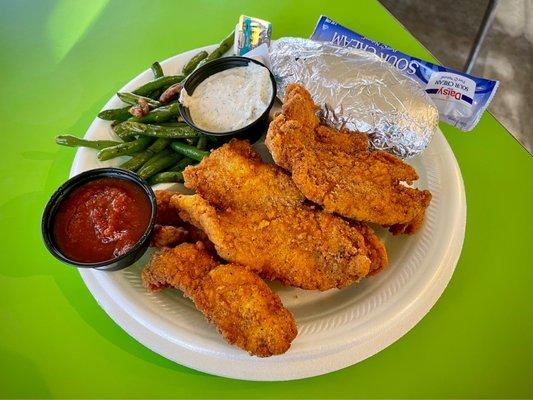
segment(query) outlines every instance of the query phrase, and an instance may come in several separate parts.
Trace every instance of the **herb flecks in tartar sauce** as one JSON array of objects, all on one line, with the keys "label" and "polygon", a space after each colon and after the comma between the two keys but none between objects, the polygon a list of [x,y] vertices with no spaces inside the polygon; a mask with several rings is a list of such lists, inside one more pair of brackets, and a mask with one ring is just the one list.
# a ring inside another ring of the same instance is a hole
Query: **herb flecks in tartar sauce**
[{"label": "herb flecks in tartar sauce", "polygon": [[191,96],[182,89],[180,97],[180,102],[189,109],[190,115],[193,121],[198,127],[211,132],[226,132],[235,130],[245,127],[259,118],[267,108],[272,98],[272,85],[268,69],[260,65],[250,62],[248,66],[228,69],[212,75],[199,84]]}]

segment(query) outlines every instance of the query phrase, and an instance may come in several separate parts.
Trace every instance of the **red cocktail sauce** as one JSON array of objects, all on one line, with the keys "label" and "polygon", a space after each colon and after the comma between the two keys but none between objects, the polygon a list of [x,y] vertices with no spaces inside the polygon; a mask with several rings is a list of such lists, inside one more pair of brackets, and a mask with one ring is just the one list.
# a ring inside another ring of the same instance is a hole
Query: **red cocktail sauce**
[{"label": "red cocktail sauce", "polygon": [[102,178],[88,183],[76,189],[65,198],[60,205],[54,221],[54,237],[57,248],[68,258],[78,262],[91,263],[107,261],[122,255],[135,245],[144,234],[150,222],[151,214],[151,204],[145,192],[133,183],[126,180],[111,178]]}]

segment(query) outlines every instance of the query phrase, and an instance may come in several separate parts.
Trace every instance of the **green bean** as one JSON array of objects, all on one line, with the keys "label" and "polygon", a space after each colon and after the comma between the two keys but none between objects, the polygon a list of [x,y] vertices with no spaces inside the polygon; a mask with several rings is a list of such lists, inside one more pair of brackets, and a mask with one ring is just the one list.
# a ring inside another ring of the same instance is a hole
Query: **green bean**
[{"label": "green bean", "polygon": [[182,155],[177,153],[172,153],[164,157],[160,157],[156,160],[149,164],[142,167],[137,173],[141,178],[145,180],[159,172],[175,164],[178,160],[182,158]]},{"label": "green bean", "polygon": [[167,76],[163,76],[155,79],[143,85],[132,92],[132,93],[143,96],[147,96],[148,95],[156,90],[163,88],[182,81],[184,79],[184,75],[171,75]]},{"label": "green bean", "polygon": [[129,119],[129,121],[138,122],[144,122],[151,123],[156,122],[158,123],[167,121],[178,115],[179,115],[179,106],[177,102],[174,102],[167,105],[156,108],[152,110],[146,115],[142,117],[133,117]]},{"label": "green bean", "polygon": [[120,168],[135,171],[142,167],[146,163],[156,154],[164,150],[170,143],[170,139],[159,138],[145,150],[133,156],[131,159],[120,165]]},{"label": "green bean", "polygon": [[120,168],[128,170],[133,171],[133,172],[137,170],[149,159],[153,156],[153,153],[149,152],[145,150],[133,155],[130,159],[118,166]]},{"label": "green bean", "polygon": [[205,135],[203,135],[198,138],[198,141],[196,145],[197,149],[201,150],[205,150],[207,146],[207,136]]},{"label": "green bean", "polygon": [[204,157],[206,157],[210,154],[209,151],[200,150],[193,146],[191,146],[179,141],[173,141],[171,144],[172,149],[177,152],[200,162]]},{"label": "green bean", "polygon": [[147,149],[152,153],[152,157],[147,160],[142,166],[148,165],[154,161],[159,159],[160,157],[164,157],[172,152],[172,150],[165,148],[171,143],[171,139],[158,138],[154,144]]},{"label": "green bean", "polygon": [[[132,94],[148,97],[159,97],[159,93],[160,89],[166,88],[175,83],[181,82],[184,78],[184,75],[172,75],[170,76],[162,76],[151,81],[141,86],[132,92]],[[126,107],[118,109],[110,109],[99,112],[98,117],[105,120],[111,120],[124,121],[130,118],[129,107]]]},{"label": "green bean", "polygon": [[188,157],[185,157],[179,161],[178,162],[175,166],[167,170],[170,172],[179,172],[183,171],[186,167],[197,162],[193,159]]},{"label": "green bean", "polygon": [[159,183],[182,182],[183,182],[183,176],[181,172],[172,172],[166,171],[168,172],[162,172],[158,173],[151,177],[148,181],[150,185],[154,185]]},{"label": "green bean", "polygon": [[206,63],[219,58],[225,53],[233,46],[235,33],[233,30],[219,45],[209,56],[200,62],[198,66],[199,67],[205,64]]},{"label": "green bean", "polygon": [[164,76],[164,74],[161,65],[157,61],[153,63],[151,67],[152,73],[153,71],[154,78],[159,78],[163,76]]},{"label": "green bean", "polygon": [[153,153],[157,153],[165,149],[171,143],[171,139],[163,138],[159,138],[146,150],[153,152]]},{"label": "green bean", "polygon": [[157,100],[158,100],[161,94],[163,93],[164,89],[158,89],[154,91],[145,96],[150,98],[152,99]]},{"label": "green bean", "polygon": [[206,51],[201,51],[191,58],[184,67],[183,66],[182,72],[184,75],[188,75],[195,70],[199,63],[203,60],[208,57],[208,52]]},{"label": "green bean", "polygon": [[145,162],[141,167],[140,169],[142,169],[146,167],[160,159],[174,153],[172,150],[168,149],[167,149],[162,150],[162,151],[152,155],[152,157]]},{"label": "green bean", "polygon": [[132,105],[136,105],[139,104],[139,100],[141,99],[145,101],[146,101],[151,108],[156,108],[161,106],[161,103],[159,101],[151,99],[151,98],[127,92],[120,92],[116,94],[124,103]]},{"label": "green bean", "polygon": [[153,139],[148,137],[142,137],[130,142],[123,143],[110,147],[100,150],[97,156],[99,160],[103,161],[111,159],[120,156],[127,155],[131,155],[138,152],[143,150],[147,147],[152,143]]},{"label": "green bean", "polygon": [[101,111],[98,115],[99,118],[105,120],[109,120],[124,121],[128,119],[132,116],[129,112],[130,105],[126,107],[117,109],[110,109]]},{"label": "green bean", "polygon": [[86,147],[101,150],[108,147],[114,146],[120,144],[120,142],[108,140],[96,140],[92,141],[76,137],[72,135],[60,135],[55,138],[56,143],[60,145],[71,147]]},{"label": "green bean", "polygon": [[131,141],[132,138],[134,138],[134,135],[131,135],[130,131],[126,129],[122,126],[123,122],[122,122],[113,126],[112,128],[115,133],[118,137],[124,141]]},{"label": "green bean", "polygon": [[185,138],[198,137],[199,133],[195,131],[187,125],[183,123],[178,126],[165,126],[148,124],[131,121],[126,121],[119,124],[115,127],[115,132],[122,138],[134,135],[158,137],[177,139],[180,138]]}]

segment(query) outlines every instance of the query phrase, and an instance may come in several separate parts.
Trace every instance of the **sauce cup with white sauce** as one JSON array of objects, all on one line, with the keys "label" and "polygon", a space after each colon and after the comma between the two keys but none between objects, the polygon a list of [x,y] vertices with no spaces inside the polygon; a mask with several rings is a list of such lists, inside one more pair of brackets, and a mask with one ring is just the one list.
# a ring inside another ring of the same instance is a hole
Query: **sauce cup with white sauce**
[{"label": "sauce cup with white sauce", "polygon": [[276,83],[273,75],[264,64],[256,60],[244,57],[232,56],[214,60],[200,67],[189,76],[185,82],[180,98],[179,105],[180,113],[186,123],[194,129],[207,135],[225,140],[233,138],[247,139],[253,142],[259,139],[268,127],[269,112],[273,105],[276,97]]}]

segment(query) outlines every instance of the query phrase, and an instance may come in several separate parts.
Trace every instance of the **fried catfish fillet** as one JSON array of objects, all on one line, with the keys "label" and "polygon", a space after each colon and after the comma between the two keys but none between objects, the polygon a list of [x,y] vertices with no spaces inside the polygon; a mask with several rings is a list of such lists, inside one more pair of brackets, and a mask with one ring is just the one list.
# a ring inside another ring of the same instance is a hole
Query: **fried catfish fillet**
[{"label": "fried catfish fillet", "polygon": [[151,246],[158,247],[173,247],[184,242],[193,243],[198,241],[207,242],[208,240],[206,236],[202,231],[188,223],[184,222],[179,216],[179,211],[170,204],[170,199],[176,192],[161,190],[155,191],[157,209],[156,224],[153,231],[151,241]]},{"label": "fried catfish fillet", "polygon": [[175,192],[164,190],[156,190],[155,193],[157,209],[156,224],[164,226],[183,226],[183,221],[179,217],[179,215],[175,208],[170,205],[170,201],[171,197],[175,194]]},{"label": "fried catfish fillet", "polygon": [[169,226],[165,225],[160,225],[156,224],[153,231],[152,235],[151,246],[156,247],[173,247],[177,245],[188,241],[189,232],[182,227]]},{"label": "fried catfish fillet", "polygon": [[208,321],[212,322],[227,341],[257,356],[265,357],[284,353],[288,350],[292,341],[297,336],[297,329],[293,316],[282,304],[278,296],[255,274],[238,265],[232,264],[222,265],[211,256],[200,241],[195,244],[182,244],[172,249],[168,248],[157,251],[143,271],[143,281],[148,291],[154,291],[169,287],[173,287],[182,290],[186,296],[192,299],[197,309],[202,312]]},{"label": "fried catfish fillet", "polygon": [[431,193],[426,190],[420,190],[406,186],[402,182],[409,184],[418,179],[416,171],[410,166],[398,158],[384,151],[369,151],[367,136],[358,132],[338,131],[321,124],[316,114],[316,107],[309,93],[302,85],[292,84],[288,86],[282,111],[270,124],[265,142],[276,164],[291,172],[293,181],[306,198],[323,206],[325,210],[354,220],[375,223],[388,227],[393,234],[407,233],[411,234],[417,231],[423,223],[425,211],[431,201]]},{"label": "fried catfish fillet", "polygon": [[181,218],[203,230],[214,245],[219,256],[229,261],[239,263],[269,279],[276,279],[287,285],[308,289],[324,290],[344,287],[358,281],[372,271],[380,269],[388,263],[384,245],[370,228],[363,224],[353,223],[305,204],[305,199],[288,176],[277,166],[264,163],[248,142],[234,140],[214,151],[197,166],[184,170],[185,186],[196,189],[198,195],[175,195],[170,202],[179,209]]}]

